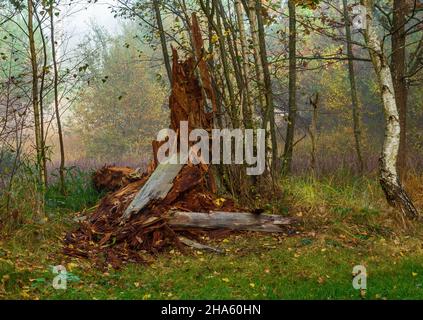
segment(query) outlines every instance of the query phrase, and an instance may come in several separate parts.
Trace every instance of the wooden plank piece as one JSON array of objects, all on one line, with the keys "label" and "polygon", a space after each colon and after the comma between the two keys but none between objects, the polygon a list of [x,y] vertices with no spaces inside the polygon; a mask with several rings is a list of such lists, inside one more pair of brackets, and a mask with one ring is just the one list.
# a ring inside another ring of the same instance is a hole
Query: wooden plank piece
[{"label": "wooden plank piece", "polygon": [[281,232],[286,231],[286,226],[291,225],[297,221],[293,218],[289,218],[276,215],[258,215],[242,212],[215,212],[207,213],[191,212],[175,211],[170,214],[169,225],[175,227],[188,228],[186,227],[209,229],[220,229],[241,230],[245,230],[263,232]]},{"label": "wooden plank piece", "polygon": [[173,158],[179,156],[176,154],[170,158],[168,162],[159,164],[148,180],[135,197],[122,216],[123,220],[129,219],[131,215],[139,212],[153,200],[163,200],[171,189],[173,185],[173,181],[179,173],[184,165],[182,164],[171,164]]}]

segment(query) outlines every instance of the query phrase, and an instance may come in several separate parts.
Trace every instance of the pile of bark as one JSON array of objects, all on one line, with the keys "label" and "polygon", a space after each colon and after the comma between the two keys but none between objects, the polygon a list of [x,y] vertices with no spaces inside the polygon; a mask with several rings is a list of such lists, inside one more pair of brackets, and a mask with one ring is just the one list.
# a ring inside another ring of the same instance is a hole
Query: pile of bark
[{"label": "pile of bark", "polygon": [[[184,247],[180,240],[187,238],[197,241],[202,234],[188,227],[183,226],[184,220],[183,215],[176,215],[177,212],[209,212],[214,210],[229,212],[238,210],[233,201],[228,199],[218,198],[210,192],[204,179],[205,174],[200,166],[186,165],[175,179],[171,190],[164,199],[153,200],[137,214],[133,214],[127,219],[123,218],[125,211],[148,180],[149,175],[145,175],[138,180],[129,183],[122,188],[105,196],[94,213],[86,220],[81,222],[78,230],[67,234],[66,239],[65,253],[75,256],[97,259],[102,263],[111,264],[116,268],[124,261],[145,262],[149,254],[154,254],[159,252],[169,245],[175,245],[180,248]],[[173,226],[170,221],[174,216],[178,217]]]},{"label": "pile of bark", "polygon": [[[214,177],[208,165],[178,164],[168,164],[158,163],[156,155],[161,142],[152,141],[154,160],[144,174],[128,168],[104,167],[95,174],[93,178],[96,188],[109,191],[92,215],[81,221],[78,229],[68,233],[65,239],[65,253],[69,255],[90,258],[102,264],[110,264],[116,268],[124,261],[139,262],[146,262],[151,256],[170,246],[175,246],[183,250],[187,246],[203,249],[218,250],[201,243],[201,236],[214,230],[246,230],[270,232],[284,232],[293,221],[283,217],[248,213],[246,209],[238,207],[231,199],[223,198],[217,195]],[[179,133],[179,123],[187,120],[189,131],[199,127],[210,131],[213,126],[213,119],[216,108],[209,74],[205,63],[201,56],[202,42],[197,23],[193,20],[197,57],[190,57],[183,61],[179,61],[177,52],[173,50],[172,90],[169,102],[171,116],[170,128]],[[212,107],[207,107],[210,102]]]},{"label": "pile of bark", "polygon": [[139,170],[128,167],[105,166],[95,172],[92,178],[93,185],[97,191],[115,191],[124,187],[130,183],[139,180],[143,175]]}]

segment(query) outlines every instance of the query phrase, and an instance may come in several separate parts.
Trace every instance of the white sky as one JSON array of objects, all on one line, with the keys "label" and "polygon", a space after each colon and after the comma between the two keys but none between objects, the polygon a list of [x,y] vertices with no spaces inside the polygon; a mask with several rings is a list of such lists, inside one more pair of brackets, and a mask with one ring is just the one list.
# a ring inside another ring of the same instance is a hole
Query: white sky
[{"label": "white sky", "polygon": [[[76,46],[90,30],[90,26],[93,22],[100,26],[104,27],[111,35],[119,31],[119,20],[114,18],[114,15],[109,8],[110,4],[114,0],[100,0],[99,2],[91,4],[81,5],[73,5],[71,10],[72,14],[66,18],[63,24],[63,28],[66,35],[71,37],[69,45],[72,47]],[[62,10],[66,11],[66,7]]]}]

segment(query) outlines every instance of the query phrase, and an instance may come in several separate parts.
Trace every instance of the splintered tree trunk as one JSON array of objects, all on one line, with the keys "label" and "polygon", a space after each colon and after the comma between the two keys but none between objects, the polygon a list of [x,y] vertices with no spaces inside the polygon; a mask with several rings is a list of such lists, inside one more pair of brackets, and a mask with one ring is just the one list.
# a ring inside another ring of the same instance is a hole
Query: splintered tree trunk
[{"label": "splintered tree trunk", "polygon": [[357,157],[357,164],[361,175],[364,170],[364,164],[361,147],[361,137],[360,114],[359,105],[357,93],[357,88],[354,67],[354,61],[353,63],[354,56],[352,48],[352,39],[350,23],[350,17],[349,17],[347,0],[343,0],[343,9],[344,15],[347,45],[348,64],[349,70],[349,75],[351,95],[352,104],[353,124],[355,146]]},{"label": "splintered tree trunk", "polygon": [[380,182],[388,203],[392,206],[400,210],[404,216],[414,219],[418,217],[418,212],[408,195],[402,186],[397,171],[397,162],[400,140],[400,134],[401,130],[400,126],[399,115],[396,103],[391,71],[382,47],[382,43],[378,36],[373,24],[373,15],[374,5],[372,0],[364,0],[363,2],[367,9],[367,20],[365,36],[368,48],[377,77],[380,91],[382,96],[385,119],[385,137],[382,154],[380,160]]}]

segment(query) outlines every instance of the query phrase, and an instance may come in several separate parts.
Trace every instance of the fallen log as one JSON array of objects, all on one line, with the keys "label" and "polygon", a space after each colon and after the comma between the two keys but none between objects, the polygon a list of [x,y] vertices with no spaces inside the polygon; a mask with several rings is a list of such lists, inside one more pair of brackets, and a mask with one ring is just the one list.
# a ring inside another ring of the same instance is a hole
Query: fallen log
[{"label": "fallen log", "polygon": [[274,233],[286,231],[286,227],[292,225],[297,221],[293,218],[289,218],[276,215],[267,215],[265,214],[259,215],[243,212],[213,212],[209,213],[191,212],[175,211],[170,213],[168,224],[175,229],[180,228],[222,229],[249,231],[267,232]]}]

